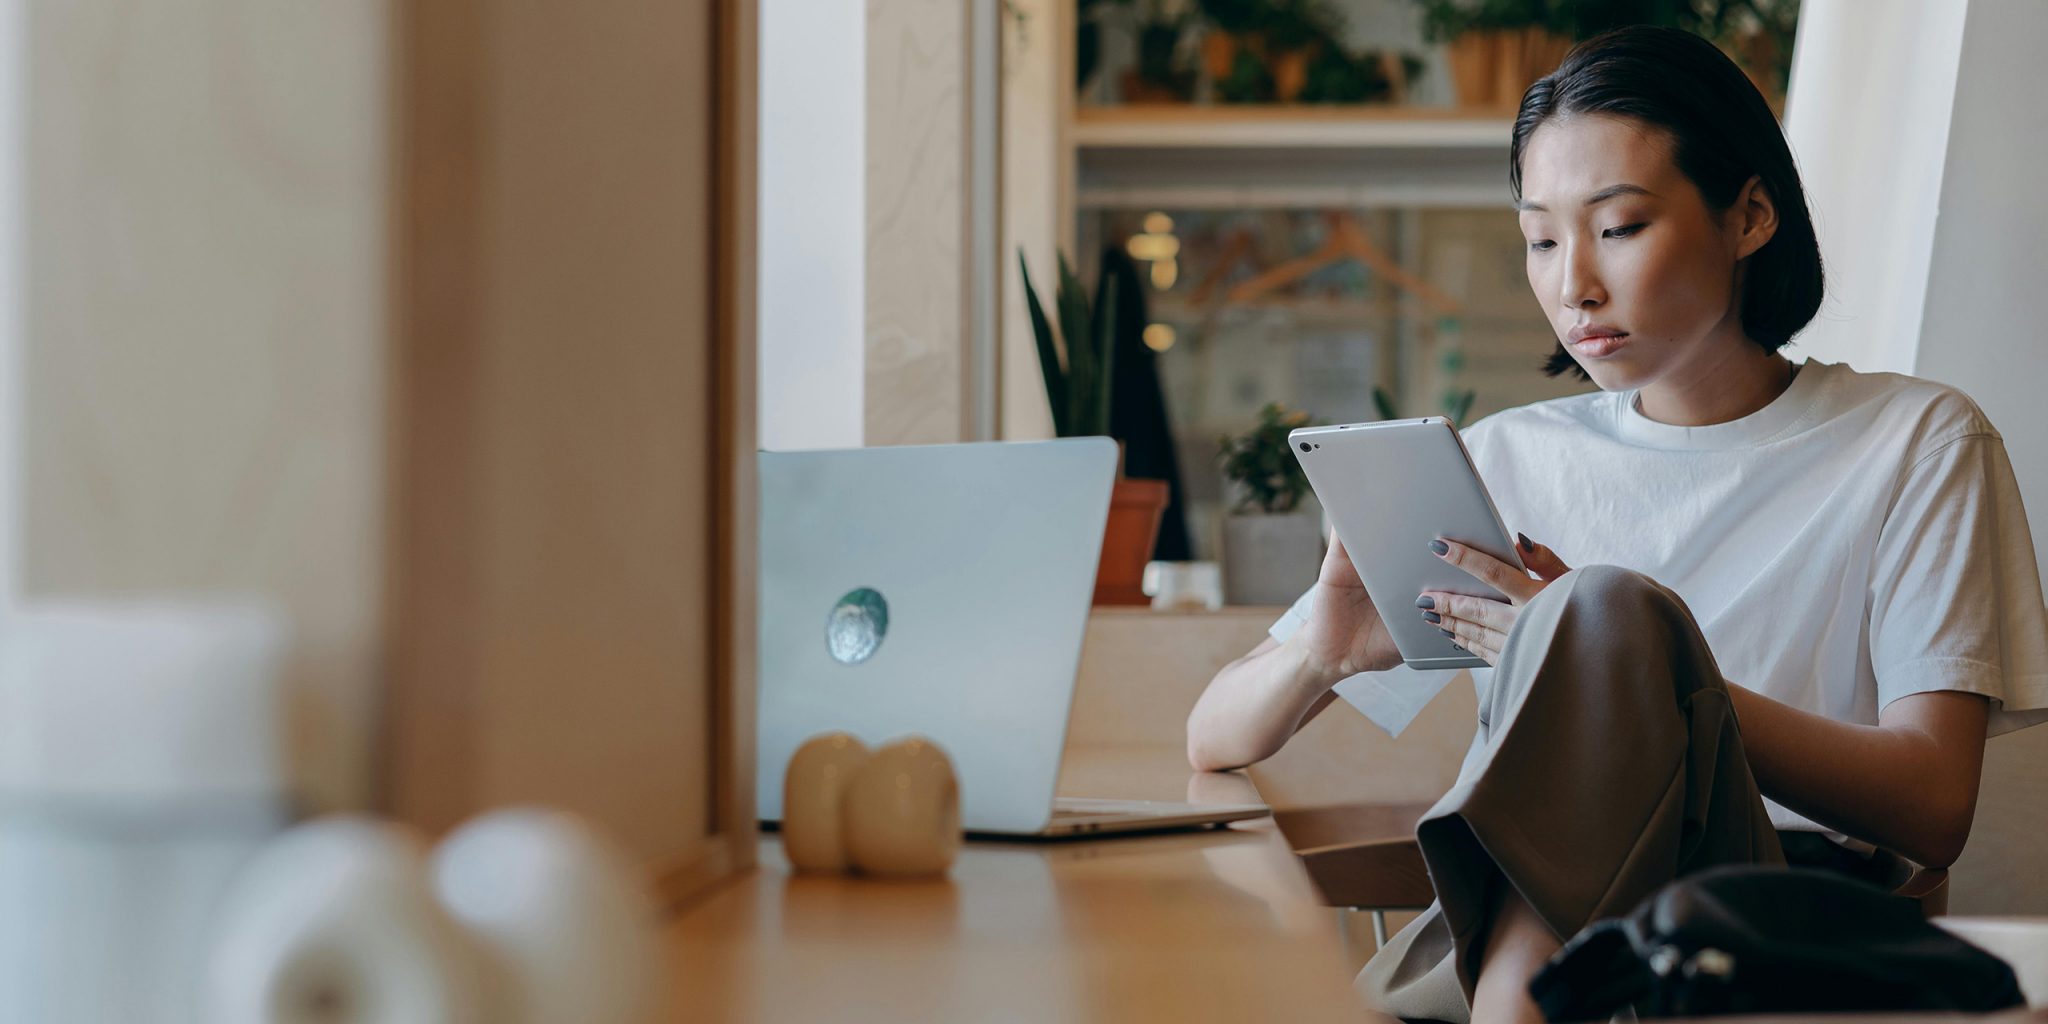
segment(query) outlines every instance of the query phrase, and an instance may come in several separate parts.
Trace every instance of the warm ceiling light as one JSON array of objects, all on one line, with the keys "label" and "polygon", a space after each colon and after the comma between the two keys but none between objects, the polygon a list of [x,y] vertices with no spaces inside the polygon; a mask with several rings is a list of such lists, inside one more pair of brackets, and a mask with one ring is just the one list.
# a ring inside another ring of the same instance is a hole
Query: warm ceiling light
[{"label": "warm ceiling light", "polygon": [[1126,243],[1127,252],[1132,259],[1147,262],[1172,259],[1177,255],[1179,248],[1179,241],[1175,236],[1168,234],[1148,234],[1133,235]]},{"label": "warm ceiling light", "polygon": [[1152,262],[1150,274],[1151,281],[1155,289],[1162,291],[1170,291],[1177,279],[1177,261],[1170,259]]},{"label": "warm ceiling light", "polygon": [[1153,323],[1146,326],[1141,335],[1144,343],[1155,352],[1164,352],[1171,348],[1177,339],[1176,332],[1172,326],[1162,323]]},{"label": "warm ceiling light", "polygon": [[1172,232],[1174,224],[1172,218],[1164,213],[1155,211],[1147,214],[1143,221],[1144,231],[1149,234],[1166,234]]}]

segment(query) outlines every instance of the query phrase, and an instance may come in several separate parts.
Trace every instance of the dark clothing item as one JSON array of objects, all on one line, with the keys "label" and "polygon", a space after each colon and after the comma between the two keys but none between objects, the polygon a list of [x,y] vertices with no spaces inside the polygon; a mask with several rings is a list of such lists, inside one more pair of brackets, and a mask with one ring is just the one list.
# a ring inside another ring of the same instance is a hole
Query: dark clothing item
[{"label": "dark clothing item", "polygon": [[2024,1006],[2024,997],[2010,965],[1928,921],[1915,901],[1826,869],[1728,864],[1669,883],[1625,916],[1601,920],[1576,934],[1531,982],[1530,993],[1547,1020],[1641,1019],[1759,1014],[1921,1012],[1985,1013]]}]

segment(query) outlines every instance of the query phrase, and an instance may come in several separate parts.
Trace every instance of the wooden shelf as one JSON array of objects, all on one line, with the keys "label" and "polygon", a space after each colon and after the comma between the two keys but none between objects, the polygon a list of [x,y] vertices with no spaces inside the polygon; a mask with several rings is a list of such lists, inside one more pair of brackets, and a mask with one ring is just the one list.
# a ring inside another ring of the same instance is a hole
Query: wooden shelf
[{"label": "wooden shelf", "polygon": [[1076,170],[1076,203],[1083,208],[1138,206],[1193,208],[1454,206],[1499,208],[1507,204],[1506,167],[1512,112],[1490,109],[1371,106],[1154,105],[1077,108],[1070,132]]},{"label": "wooden shelf", "polygon": [[1178,149],[1285,148],[1413,149],[1418,148],[1507,149],[1512,125],[1512,112],[1493,109],[1300,105],[1159,105],[1077,108],[1073,140],[1080,149],[1174,148]]}]

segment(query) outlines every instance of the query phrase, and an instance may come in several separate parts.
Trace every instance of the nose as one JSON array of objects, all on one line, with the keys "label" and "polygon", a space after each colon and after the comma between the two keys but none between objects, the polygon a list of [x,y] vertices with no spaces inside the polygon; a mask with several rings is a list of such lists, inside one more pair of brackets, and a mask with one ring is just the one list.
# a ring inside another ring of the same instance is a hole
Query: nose
[{"label": "nose", "polygon": [[1594,309],[1604,304],[1608,298],[1595,263],[1593,245],[1572,243],[1566,254],[1561,284],[1560,300],[1565,309]]}]

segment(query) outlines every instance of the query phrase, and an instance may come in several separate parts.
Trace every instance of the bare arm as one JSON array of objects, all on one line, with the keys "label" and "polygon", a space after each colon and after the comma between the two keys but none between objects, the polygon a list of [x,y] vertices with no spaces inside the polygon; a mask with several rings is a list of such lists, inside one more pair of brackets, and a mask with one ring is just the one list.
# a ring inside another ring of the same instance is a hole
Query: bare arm
[{"label": "bare arm", "polygon": [[1191,712],[1187,724],[1189,762],[1198,771],[1228,770],[1262,760],[1277,751],[1299,728],[1331,702],[1335,683],[1354,674],[1393,667],[1401,659],[1339,539],[1332,535],[1305,621],[1283,644],[1268,638],[1217,673]]},{"label": "bare arm", "polygon": [[1784,806],[1819,823],[1903,855],[1926,867],[1947,867],[1960,855],[1972,823],[1981,774],[1989,701],[1978,695],[1952,691],[1923,693],[1900,698],[1881,710],[1878,726],[1849,724],[1801,710],[1732,684],[1729,688],[1749,762],[1761,791]]},{"label": "bare arm", "polygon": [[1230,770],[1270,757],[1299,729],[1334,700],[1333,681],[1312,668],[1299,644],[1282,645],[1269,638],[1218,672],[1190,714],[1187,726],[1189,762],[1198,771]]}]

